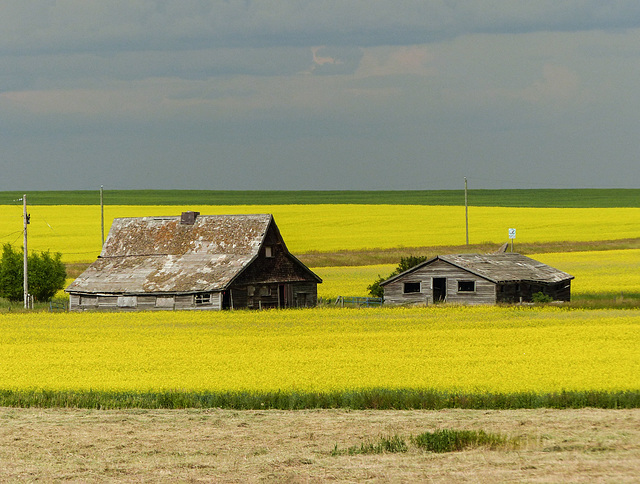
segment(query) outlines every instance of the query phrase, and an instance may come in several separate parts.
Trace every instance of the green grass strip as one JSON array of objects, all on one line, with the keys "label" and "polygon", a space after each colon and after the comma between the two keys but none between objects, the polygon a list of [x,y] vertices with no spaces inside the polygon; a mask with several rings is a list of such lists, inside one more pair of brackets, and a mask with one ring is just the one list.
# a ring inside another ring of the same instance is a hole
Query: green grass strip
[{"label": "green grass strip", "polygon": [[429,390],[410,390],[369,389],[338,392],[192,392],[174,391],[152,392],[63,391],[43,390],[0,390],[0,406],[13,407],[70,408],[117,409],[138,408],[155,409],[212,408],[245,409],[273,409],[292,410],[325,408],[370,409],[427,409],[432,410],[456,408],[467,409],[584,408],[588,407],[609,409],[640,408],[640,391],[605,392],[601,391],[570,391],[554,393],[518,393],[510,394],[488,393],[460,393]]}]

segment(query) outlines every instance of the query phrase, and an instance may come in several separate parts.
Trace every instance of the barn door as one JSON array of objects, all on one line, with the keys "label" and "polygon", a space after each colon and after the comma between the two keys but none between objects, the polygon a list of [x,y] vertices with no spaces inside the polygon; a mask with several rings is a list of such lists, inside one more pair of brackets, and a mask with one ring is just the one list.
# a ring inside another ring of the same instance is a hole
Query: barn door
[{"label": "barn door", "polygon": [[433,278],[432,285],[433,283],[433,302],[435,303],[443,301],[446,299],[446,278]]},{"label": "barn door", "polygon": [[286,296],[286,285],[282,284],[278,286],[278,307],[280,308],[284,308],[288,306]]},{"label": "barn door", "polygon": [[228,291],[223,291],[222,296],[221,309],[225,310],[226,309],[230,309],[231,305],[231,303],[230,290]]}]

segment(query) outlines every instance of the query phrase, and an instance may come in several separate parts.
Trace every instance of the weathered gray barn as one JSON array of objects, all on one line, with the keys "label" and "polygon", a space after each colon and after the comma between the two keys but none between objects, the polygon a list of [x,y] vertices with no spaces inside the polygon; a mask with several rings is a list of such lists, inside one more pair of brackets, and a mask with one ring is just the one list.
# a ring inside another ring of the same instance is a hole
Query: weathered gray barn
[{"label": "weathered gray barn", "polygon": [[448,255],[437,256],[381,283],[384,290],[384,304],[429,304],[442,301],[467,304],[486,304],[520,302],[531,302],[533,294],[541,292],[559,301],[569,301],[573,276],[525,256],[514,253]]},{"label": "weathered gray barn", "polygon": [[235,308],[278,308],[315,306],[317,302],[317,285],[322,280],[289,252],[271,215],[200,215],[196,212],[184,212],[181,216],[161,217],[123,218],[115,219],[100,255],[66,290],[70,296],[70,310],[157,310],[190,309],[215,310]]}]

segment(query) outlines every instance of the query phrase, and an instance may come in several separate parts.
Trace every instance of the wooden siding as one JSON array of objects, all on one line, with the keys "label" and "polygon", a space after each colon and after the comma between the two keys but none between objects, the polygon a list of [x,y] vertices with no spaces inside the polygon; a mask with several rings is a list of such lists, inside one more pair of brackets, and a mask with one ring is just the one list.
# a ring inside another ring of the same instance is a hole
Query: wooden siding
[{"label": "wooden siding", "polygon": [[222,310],[222,297],[220,292],[213,293],[199,294],[199,296],[205,296],[199,299],[196,294],[178,295],[130,295],[126,296],[108,295],[80,295],[74,294],[70,295],[69,311],[97,310],[118,311],[145,310],[172,310],[176,309],[195,310]]},{"label": "wooden siding", "polygon": [[[74,294],[70,295],[70,311],[99,310],[125,311],[130,310],[223,310],[223,296],[221,292],[203,294],[169,295],[140,295],[136,296],[92,295],[87,296]],[[313,282],[297,282],[286,284],[262,284],[247,286],[233,286],[228,292],[228,308],[237,309],[257,309],[303,307],[314,307],[317,303],[317,284]],[[284,285],[284,299],[282,299],[282,292],[279,287]]]},{"label": "wooden siding", "polygon": [[[477,304],[492,304],[496,302],[496,291],[495,284],[455,266],[440,260],[436,260],[431,264],[422,267],[384,286],[384,304],[434,304],[433,278],[446,278],[446,292],[445,301],[452,303]],[[475,292],[458,292],[458,281],[473,281],[475,285]],[[404,283],[420,283],[420,292],[404,293]]]},{"label": "wooden siding", "polygon": [[[245,286],[254,284],[269,283],[283,284],[293,282],[312,281],[316,282],[316,278],[300,262],[289,256],[276,228],[272,223],[265,238],[264,246],[260,249],[256,258],[233,282],[233,286]],[[267,257],[266,250],[269,246],[271,255]]]},{"label": "wooden siding", "polygon": [[216,310],[221,310],[222,308],[222,293],[220,292],[216,292],[211,294],[211,309]]},{"label": "wooden siding", "polygon": [[317,304],[317,284],[314,282],[304,282],[292,284],[293,294],[293,307],[315,307]]}]

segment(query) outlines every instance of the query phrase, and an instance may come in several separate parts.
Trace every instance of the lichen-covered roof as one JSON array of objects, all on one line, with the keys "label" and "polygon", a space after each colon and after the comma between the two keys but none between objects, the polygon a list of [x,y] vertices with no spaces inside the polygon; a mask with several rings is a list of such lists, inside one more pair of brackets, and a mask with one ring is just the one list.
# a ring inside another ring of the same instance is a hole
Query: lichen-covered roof
[{"label": "lichen-covered roof", "polygon": [[199,292],[222,290],[256,257],[273,220],[271,215],[198,215],[193,225],[180,224],[180,217],[151,217],[115,219],[99,258],[67,288],[66,292],[97,293],[144,293],[153,292],[166,293]]},{"label": "lichen-covered roof", "polygon": [[493,254],[475,254],[443,255],[435,257],[383,282],[383,285],[393,281],[420,268],[439,260],[449,263],[495,283],[518,282],[530,281],[551,284],[573,279],[572,275],[520,254],[514,253],[497,253]]},{"label": "lichen-covered roof", "polygon": [[515,253],[502,253],[500,254],[488,254],[484,255],[478,254],[449,255],[439,256],[440,259],[458,266],[494,282],[507,282],[534,281],[548,283],[554,283],[575,278],[569,274],[523,255]]}]

